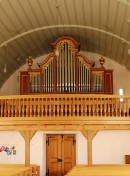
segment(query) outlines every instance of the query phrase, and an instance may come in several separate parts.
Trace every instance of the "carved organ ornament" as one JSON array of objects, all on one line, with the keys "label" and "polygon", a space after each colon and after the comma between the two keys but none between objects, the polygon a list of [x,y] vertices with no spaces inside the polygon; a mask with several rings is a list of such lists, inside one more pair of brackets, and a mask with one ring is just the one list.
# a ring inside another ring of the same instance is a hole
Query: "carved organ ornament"
[{"label": "carved organ ornament", "polygon": [[79,46],[80,44],[73,39],[67,36],[62,36],[64,37],[58,38],[53,44],[52,42],[53,50],[54,52],[47,57],[42,63],[38,64],[39,65],[39,69],[33,69],[31,68],[33,63],[31,57],[29,57],[27,61],[29,68],[25,71],[21,71],[20,76],[21,80],[20,81],[20,94],[24,94],[57,93],[95,93],[112,94],[113,92],[113,70],[109,69],[105,69],[103,66],[105,62],[104,58],[102,57],[99,59],[101,67],[100,68],[96,68],[94,67],[94,63],[90,61],[83,55],[79,52]]}]

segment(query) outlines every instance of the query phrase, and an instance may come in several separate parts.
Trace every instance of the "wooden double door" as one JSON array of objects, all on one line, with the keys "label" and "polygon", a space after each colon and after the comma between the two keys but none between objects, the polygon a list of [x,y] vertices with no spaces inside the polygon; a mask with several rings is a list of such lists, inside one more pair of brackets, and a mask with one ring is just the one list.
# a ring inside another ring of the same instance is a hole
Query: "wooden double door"
[{"label": "wooden double door", "polygon": [[75,135],[73,134],[53,134],[49,134],[47,135],[46,136],[46,168],[47,176],[63,176],[75,165],[76,161],[76,142]]}]

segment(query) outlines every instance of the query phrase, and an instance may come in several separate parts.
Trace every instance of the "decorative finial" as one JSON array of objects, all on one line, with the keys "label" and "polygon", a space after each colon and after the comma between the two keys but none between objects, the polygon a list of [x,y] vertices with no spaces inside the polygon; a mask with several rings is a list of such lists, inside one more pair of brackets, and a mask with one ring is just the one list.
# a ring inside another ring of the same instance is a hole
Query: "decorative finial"
[{"label": "decorative finial", "polygon": [[105,60],[102,55],[101,58],[99,60],[101,66],[103,69],[104,62],[105,64]]},{"label": "decorative finial", "polygon": [[28,56],[30,57],[27,59],[27,61],[29,68],[27,69],[33,69],[31,68],[33,64],[33,60],[32,56]]}]

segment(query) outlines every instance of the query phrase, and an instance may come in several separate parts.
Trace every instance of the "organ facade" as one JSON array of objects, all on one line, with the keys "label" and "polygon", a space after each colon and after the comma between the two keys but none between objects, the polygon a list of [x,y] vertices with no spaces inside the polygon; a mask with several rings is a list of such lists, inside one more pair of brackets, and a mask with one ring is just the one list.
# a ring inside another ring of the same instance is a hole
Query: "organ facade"
[{"label": "organ facade", "polygon": [[43,60],[43,62],[38,64],[39,68],[37,69],[32,69],[31,67],[33,63],[31,57],[28,58],[28,70],[21,72],[20,89],[20,94],[31,94],[52,93],[72,93],[103,94],[113,94],[113,70],[104,68],[104,64],[105,60],[102,56],[99,60],[100,64],[100,68],[94,68],[94,62],[91,61],[82,54],[81,54],[79,50],[80,44],[72,38],[66,36],[62,36],[64,37],[59,38],[52,44],[53,48],[53,52],[47,58]]}]

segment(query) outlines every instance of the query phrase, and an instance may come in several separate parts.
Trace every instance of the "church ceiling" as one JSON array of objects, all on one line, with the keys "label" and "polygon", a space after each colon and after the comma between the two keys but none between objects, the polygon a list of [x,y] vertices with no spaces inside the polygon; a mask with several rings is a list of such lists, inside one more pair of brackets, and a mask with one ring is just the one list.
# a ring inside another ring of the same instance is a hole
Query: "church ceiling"
[{"label": "church ceiling", "polygon": [[77,40],[80,44],[80,50],[90,52],[97,53],[104,56],[108,57],[122,65],[126,67],[130,72],[130,55],[129,51],[130,45],[130,0],[0,0],[0,88],[6,80],[21,66],[26,63],[26,59],[31,55],[34,59],[39,56],[50,53],[52,52],[52,48],[51,43],[55,41],[59,36],[66,35],[72,37]]}]

